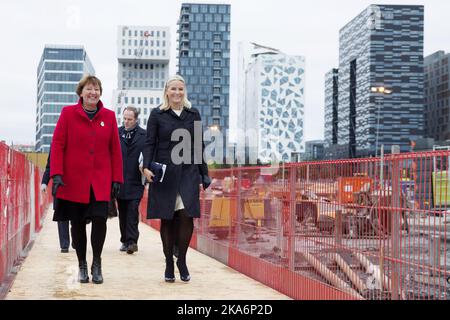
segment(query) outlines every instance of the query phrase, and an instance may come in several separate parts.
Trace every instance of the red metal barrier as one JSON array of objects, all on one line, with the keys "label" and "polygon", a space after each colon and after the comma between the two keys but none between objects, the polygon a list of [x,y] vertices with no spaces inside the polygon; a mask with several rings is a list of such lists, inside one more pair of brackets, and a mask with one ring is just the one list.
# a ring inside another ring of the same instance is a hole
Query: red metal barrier
[{"label": "red metal barrier", "polygon": [[4,144],[0,143],[0,283],[1,283],[5,275],[7,269],[6,267],[7,261],[6,263],[7,257],[6,253],[7,247],[7,223],[6,208],[8,196],[7,194],[8,172],[8,147]]},{"label": "red metal barrier", "polygon": [[[26,246],[30,243],[33,233],[41,228],[44,212],[50,202],[51,194],[42,195],[39,188],[41,174],[38,168],[33,165],[27,160],[25,155],[9,148],[6,144],[0,143],[0,287],[19,258]],[[34,224],[34,228],[30,227]]]},{"label": "red metal barrier", "polygon": [[[289,164],[282,168],[254,167],[210,171],[213,182],[207,192],[202,192],[201,204],[202,218],[195,220],[195,238],[191,244],[198,250],[271,287],[296,299],[327,299],[418,300],[423,299],[448,300],[450,296],[449,214],[450,198],[450,151],[391,155],[381,158],[330,161]],[[142,210],[147,208],[144,200]]]}]

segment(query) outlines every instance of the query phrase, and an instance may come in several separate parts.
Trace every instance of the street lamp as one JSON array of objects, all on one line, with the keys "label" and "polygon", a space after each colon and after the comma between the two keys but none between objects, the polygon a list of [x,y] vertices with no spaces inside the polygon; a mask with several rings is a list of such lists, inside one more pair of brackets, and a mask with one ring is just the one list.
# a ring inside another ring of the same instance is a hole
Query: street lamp
[{"label": "street lamp", "polygon": [[379,135],[380,115],[380,107],[382,103],[382,100],[385,95],[389,95],[392,94],[392,90],[387,88],[383,86],[378,86],[380,87],[371,87],[371,89],[370,89],[372,93],[379,94],[381,97],[381,99],[376,99],[377,109],[377,120],[376,139],[376,150],[375,157],[377,157],[378,153],[378,145]]}]

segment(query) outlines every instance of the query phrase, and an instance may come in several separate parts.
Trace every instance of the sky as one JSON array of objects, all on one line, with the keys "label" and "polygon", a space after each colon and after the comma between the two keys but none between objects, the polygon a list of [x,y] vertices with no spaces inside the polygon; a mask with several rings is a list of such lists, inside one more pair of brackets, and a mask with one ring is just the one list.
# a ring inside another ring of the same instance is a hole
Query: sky
[{"label": "sky", "polygon": [[84,45],[96,71],[103,84],[103,103],[112,110],[111,101],[112,94],[117,85],[117,25],[130,25],[169,26],[171,30],[171,55],[170,70],[173,75],[176,71],[176,25],[182,2],[223,3],[231,4],[231,60],[230,129],[235,127],[237,112],[237,46],[240,41],[249,41],[276,48],[288,54],[306,56],[304,141],[323,139],[324,123],[324,74],[338,65],[339,43],[339,30],[368,6],[372,4],[410,4],[425,5],[425,22],[424,51],[425,56],[439,50],[450,51],[450,1],[436,0],[417,1],[413,0],[380,1],[352,0],[333,1],[329,0],[227,0],[219,1],[139,0],[118,1],[114,0],[13,0],[0,0],[0,37],[2,45],[0,52],[0,90],[3,100],[0,106],[0,140],[16,144],[35,144],[35,135],[37,80],[37,68],[45,44]]}]

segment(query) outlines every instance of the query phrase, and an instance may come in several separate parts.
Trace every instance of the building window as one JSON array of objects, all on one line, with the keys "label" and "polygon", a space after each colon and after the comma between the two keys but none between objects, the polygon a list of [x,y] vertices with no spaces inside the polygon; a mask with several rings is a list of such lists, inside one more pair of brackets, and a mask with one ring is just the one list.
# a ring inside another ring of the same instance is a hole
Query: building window
[{"label": "building window", "polygon": [[166,31],[163,31],[162,33],[163,37],[166,37]]},{"label": "building window", "polygon": [[138,102],[136,103],[141,104],[141,97],[139,97],[137,98]]},{"label": "building window", "polygon": [[135,97],[132,97],[131,100],[131,104],[135,104]]},{"label": "building window", "polygon": [[[147,97],[144,97],[144,103],[146,106],[148,101]],[[146,110],[145,108],[144,110]]]},{"label": "building window", "polygon": [[160,99],[158,96],[156,99],[156,104],[159,105],[160,103]]},{"label": "building window", "polygon": [[157,37],[160,37],[160,31],[157,31]]},{"label": "building window", "polygon": [[122,114],[121,113],[121,107],[118,107],[117,112],[118,115]]}]

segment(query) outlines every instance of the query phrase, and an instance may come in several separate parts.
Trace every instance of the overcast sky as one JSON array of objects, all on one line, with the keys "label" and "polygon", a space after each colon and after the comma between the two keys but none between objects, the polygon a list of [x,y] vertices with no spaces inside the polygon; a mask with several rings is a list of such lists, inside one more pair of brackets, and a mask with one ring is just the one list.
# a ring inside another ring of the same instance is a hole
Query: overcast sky
[{"label": "overcast sky", "polygon": [[[172,56],[171,73],[175,72],[176,21],[179,15],[181,3],[190,1],[166,0],[129,0],[125,1],[83,0],[0,0],[0,32],[2,45],[0,52],[0,87],[3,100],[0,106],[0,139],[9,142],[35,144],[36,92],[36,70],[45,44],[61,44],[84,45],[104,88],[102,100],[109,108],[113,91],[117,86],[117,25],[136,25],[169,26],[172,34],[171,46]],[[237,45],[238,41],[251,41],[279,49],[288,54],[306,56],[305,113],[305,140],[323,139],[324,91],[324,74],[332,68],[338,66],[338,41],[339,29],[371,4],[425,4],[425,55],[441,50],[450,51],[450,1],[436,0],[417,1],[413,0],[380,1],[352,0],[333,1],[329,0],[231,0],[220,2],[231,4],[231,81],[235,82],[237,71],[236,63]],[[231,86],[231,128],[237,113],[235,88]]]}]

